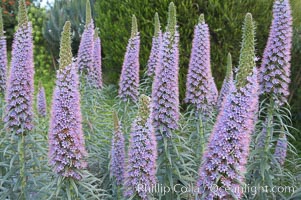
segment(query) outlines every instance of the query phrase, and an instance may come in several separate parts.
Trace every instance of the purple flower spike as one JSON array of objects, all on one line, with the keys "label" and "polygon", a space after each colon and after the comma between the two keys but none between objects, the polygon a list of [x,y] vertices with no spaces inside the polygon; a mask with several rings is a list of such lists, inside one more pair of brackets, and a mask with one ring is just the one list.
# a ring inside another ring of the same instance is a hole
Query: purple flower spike
[{"label": "purple flower spike", "polygon": [[5,94],[6,86],[7,68],[7,49],[6,38],[4,35],[3,27],[2,10],[0,10],[0,94]]},{"label": "purple flower spike", "polygon": [[130,141],[128,154],[127,169],[125,177],[125,196],[130,197],[136,195],[140,197],[141,199],[146,200],[150,199],[151,193],[146,189],[153,187],[157,183],[156,176],[157,145],[154,130],[152,126],[151,112],[149,104],[150,98],[144,95],[141,95],[139,105],[139,114],[133,122],[130,137]]},{"label": "purple flower spike", "polygon": [[85,148],[84,136],[82,130],[82,120],[80,106],[79,81],[76,67],[72,62],[71,41],[70,34],[71,24],[68,20],[65,24],[61,39],[60,58],[60,68],[57,73],[56,85],[54,91],[52,103],[51,118],[49,132],[49,163],[54,167],[54,171],[62,176],[72,178],[77,180],[81,180],[80,170],[86,167],[85,157],[87,154]]},{"label": "purple flower spike", "polygon": [[88,77],[92,76],[93,72],[93,60],[94,40],[94,26],[92,21],[91,23],[87,25],[82,35],[82,36],[78,52],[77,63],[79,70],[81,73],[85,73],[88,74]]},{"label": "purple flower spike", "polygon": [[27,20],[25,4],[19,4],[24,6],[23,11],[19,11],[19,24],[16,32],[14,35],[12,50],[12,56],[10,72],[6,94],[6,115],[4,121],[8,130],[15,132],[17,134],[22,134],[27,131],[31,130],[33,127],[32,121],[33,115],[33,111],[34,75],[33,49],[32,28],[31,24]]},{"label": "purple flower spike", "polygon": [[44,87],[40,84],[39,83],[39,88],[37,96],[37,108],[39,115],[42,115],[40,116],[44,117],[46,116],[47,108],[46,99]]},{"label": "purple flower spike", "polygon": [[139,58],[140,42],[140,38],[137,26],[137,21],[135,16],[133,16],[132,19],[132,32],[131,37],[128,42],[126,53],[124,57],[124,59],[119,85],[119,96],[122,100],[126,101],[129,99],[135,102],[138,100],[138,96],[139,94],[138,90],[139,84]]},{"label": "purple flower spike", "polygon": [[160,29],[160,23],[158,13],[156,13],[155,16],[155,30],[154,35],[152,41],[152,46],[150,56],[147,65],[147,75],[151,77],[155,75],[156,68],[160,65],[160,60],[161,60],[160,56],[161,56],[160,50],[162,42],[162,33]]},{"label": "purple flower spike", "polygon": [[116,179],[116,183],[117,185],[121,185],[125,182],[123,182],[124,177],[125,157],[125,141],[121,128],[120,122],[117,116],[117,113],[114,112],[113,116],[114,120],[114,130],[112,139],[111,160],[111,164],[110,168],[111,172],[110,175]]},{"label": "purple flower spike", "polygon": [[[203,161],[199,170],[199,178],[197,182],[201,199],[209,200],[218,199],[241,199],[242,195],[241,185],[244,181],[245,168],[249,152],[250,137],[255,127],[255,118],[258,106],[258,81],[256,65],[254,60],[255,56],[254,37],[254,24],[252,19],[252,15],[248,13],[245,18],[245,22],[243,28],[243,38],[239,66],[239,70],[237,75],[236,84],[230,84],[229,92],[224,101],[222,108],[219,113],[208,143],[207,148],[203,156]],[[217,186],[218,190],[211,189]]]},{"label": "purple flower spike", "polygon": [[103,84],[102,81],[102,77],[101,60],[101,41],[99,37],[98,36],[97,30],[96,28],[94,35],[94,43],[93,60],[93,69],[92,73],[93,75],[92,85],[96,88],[102,88]]},{"label": "purple flower spike", "polygon": [[78,68],[81,73],[87,74],[87,78],[88,84],[92,84],[90,83],[93,79],[93,65],[94,37],[94,25],[93,20],[91,14],[91,9],[90,0],[86,0],[86,25],[81,39],[79,48],[78,52],[77,61]]},{"label": "purple flower spike", "polygon": [[292,19],[290,7],[289,0],[276,0],[274,4],[273,11],[273,19],[267,44],[264,53],[262,63],[260,70],[259,78],[261,89],[260,88],[261,94],[273,96],[273,98],[277,104],[281,105],[286,102],[289,94],[290,72],[291,49],[292,43]]},{"label": "purple flower spike", "polygon": [[176,26],[176,12],[175,7],[172,2],[169,7],[169,20],[167,29],[163,36],[161,51],[161,64],[157,67],[152,90],[152,98],[153,120],[154,127],[156,132],[160,136],[162,132],[164,136],[171,137],[171,131],[178,128],[179,112],[179,87],[178,83],[179,63],[179,51],[178,47],[179,41],[179,35]]},{"label": "purple flower spike", "polygon": [[227,60],[227,70],[225,79],[224,79],[220,94],[219,95],[217,104],[217,108],[220,110],[222,109],[225,98],[227,97],[230,91],[231,85],[234,84],[233,79],[232,62],[231,54],[229,52]]},{"label": "purple flower spike", "polygon": [[[230,92],[224,102],[223,109],[220,111],[209,141],[206,152],[204,153],[202,166],[199,171],[199,178],[197,184],[203,199],[235,199],[229,192],[231,190],[237,199],[241,198],[240,182],[244,181],[245,166],[247,162],[249,151],[250,136],[254,128],[254,118],[256,111],[256,106],[258,103],[258,92],[257,73],[255,67],[254,69],[253,75],[248,77],[248,83],[243,87],[239,89],[235,89],[234,83],[230,85]],[[216,185],[220,187],[219,191],[209,190]]]},{"label": "purple flower spike", "polygon": [[281,134],[277,142],[277,144],[275,150],[274,156],[277,161],[278,161],[280,165],[283,165],[285,161],[287,153],[287,147],[288,143],[287,138],[285,134]]},{"label": "purple flower spike", "polygon": [[211,113],[217,102],[218,94],[214,79],[211,72],[210,59],[210,37],[208,25],[205,22],[203,13],[201,14],[199,19],[199,23],[195,26],[194,35],[191,54],[188,73],[187,77],[186,90],[186,94],[185,101],[195,106],[198,111],[205,113]]}]

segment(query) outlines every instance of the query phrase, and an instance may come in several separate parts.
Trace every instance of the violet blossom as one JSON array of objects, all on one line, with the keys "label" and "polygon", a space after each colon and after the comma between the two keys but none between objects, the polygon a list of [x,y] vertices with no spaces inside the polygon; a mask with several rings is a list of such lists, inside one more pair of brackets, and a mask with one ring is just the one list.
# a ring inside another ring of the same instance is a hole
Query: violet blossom
[{"label": "violet blossom", "polygon": [[116,179],[116,184],[121,186],[124,182],[125,160],[125,141],[121,128],[120,122],[118,118],[117,113],[113,112],[114,126],[114,130],[112,138],[111,155],[110,175]]},{"label": "violet blossom", "polygon": [[261,88],[260,87],[261,94],[270,96],[274,99],[277,104],[281,105],[286,102],[289,95],[290,71],[291,50],[292,44],[292,20],[291,11],[290,7],[289,0],[275,0],[273,8],[273,19],[268,40],[263,56],[262,64],[260,68],[259,80]]},{"label": "violet blossom", "polygon": [[147,67],[147,75],[151,77],[153,77],[155,74],[156,69],[160,63],[161,57],[160,59],[161,53],[160,53],[162,41],[162,33],[160,29],[160,23],[158,13],[156,13],[155,16],[155,28],[154,35],[152,39],[152,46],[150,55],[148,60]]},{"label": "violet blossom", "polygon": [[138,100],[138,96],[139,94],[138,90],[139,84],[139,58],[140,42],[140,38],[137,25],[137,20],[135,16],[133,14],[132,21],[132,25],[131,36],[128,42],[128,43],[125,55],[120,78],[118,96],[124,101],[131,100],[135,102]]},{"label": "violet blossom", "polygon": [[34,82],[34,73],[33,50],[32,25],[28,22],[25,3],[24,1],[19,1],[19,14],[18,18],[19,20],[17,30],[14,36],[12,48],[12,57],[11,64],[6,93],[6,112],[4,120],[6,124],[7,129],[16,133],[17,134],[23,134],[33,128],[32,117],[33,119],[33,104]]},{"label": "violet blossom", "polygon": [[60,59],[60,68],[57,73],[57,79],[53,95],[50,126],[49,131],[49,163],[54,167],[54,171],[62,176],[72,178],[78,180],[82,178],[80,170],[85,168],[86,166],[85,158],[87,154],[85,147],[84,137],[82,129],[82,120],[80,106],[79,81],[76,66],[72,63],[71,40],[70,34],[71,24],[68,20],[64,27],[61,38]]},{"label": "violet blossom", "polygon": [[7,47],[6,38],[4,35],[3,25],[2,10],[0,10],[0,55],[1,53],[0,58],[0,94],[5,94],[6,87],[7,67]]},{"label": "violet blossom", "polygon": [[186,94],[185,101],[195,106],[196,110],[202,112],[206,114],[211,113],[216,105],[217,101],[218,95],[217,89],[212,75],[210,61],[210,37],[208,25],[205,22],[203,13],[199,18],[199,22],[195,27],[190,60],[187,78],[186,87]]},{"label": "violet blossom", "polygon": [[167,29],[163,35],[161,51],[162,56],[161,63],[156,69],[154,81],[152,89],[152,100],[153,118],[153,122],[156,133],[161,133],[155,135],[171,136],[171,131],[178,128],[179,114],[179,87],[178,83],[179,63],[179,35],[177,30],[176,21],[176,10],[174,4],[170,2],[169,9],[169,17]]},{"label": "violet blossom", "polygon": [[152,121],[150,103],[150,98],[144,95],[141,95],[139,103],[139,113],[137,117],[132,124],[132,127],[130,135],[130,140],[127,160],[127,164],[125,178],[125,191],[124,193],[126,197],[131,197],[136,195],[140,197],[141,199],[146,200],[150,199],[151,193],[145,190],[139,188],[136,186],[140,185],[146,188],[150,188],[157,183],[156,174],[157,145],[156,140],[155,133],[152,125]]}]

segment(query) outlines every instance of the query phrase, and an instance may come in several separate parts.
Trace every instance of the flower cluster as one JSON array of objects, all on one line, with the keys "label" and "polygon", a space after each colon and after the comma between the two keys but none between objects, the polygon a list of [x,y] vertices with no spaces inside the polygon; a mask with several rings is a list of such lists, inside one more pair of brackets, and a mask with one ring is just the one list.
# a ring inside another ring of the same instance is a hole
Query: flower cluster
[{"label": "flower cluster", "polygon": [[[208,145],[203,157],[203,161],[199,171],[199,178],[197,185],[200,190],[201,199],[240,199],[243,191],[237,189],[244,180],[245,165],[246,165],[249,152],[250,137],[255,127],[255,118],[258,106],[258,82],[256,66],[254,60],[255,56],[254,37],[255,32],[251,14],[246,15],[243,31],[243,39],[241,51],[239,70],[237,76],[236,84],[230,84],[230,91],[225,99],[210,137]],[[214,185],[219,186],[219,191],[214,191],[209,189]]]},{"label": "flower cluster", "polygon": [[120,122],[117,116],[117,112],[113,114],[114,122],[114,130],[112,139],[111,156],[110,175],[116,179],[116,181],[117,185],[121,185],[125,182],[123,182],[124,177],[125,157],[125,141],[121,128]]},{"label": "flower cluster", "polygon": [[[203,162],[199,172],[199,179],[197,184],[205,198],[203,199],[213,199],[217,197],[220,199],[232,199],[233,197],[228,192],[229,188],[236,192],[234,194],[238,200],[241,196],[241,191],[234,189],[240,187],[240,183],[244,181],[244,174],[249,150],[250,136],[254,128],[254,116],[257,110],[255,109],[258,102],[258,92],[257,73],[255,68],[253,75],[247,78],[248,82],[246,86],[235,90],[235,86],[231,83],[230,93],[225,100],[223,108],[220,112],[213,130],[205,154],[204,152]],[[221,189],[218,192],[210,191],[211,186],[215,184],[219,185]]]},{"label": "flower cluster", "polygon": [[274,4],[273,11],[273,19],[268,40],[264,53],[262,63],[260,70],[259,78],[261,89],[261,94],[272,96],[277,104],[281,105],[286,102],[289,94],[290,72],[291,49],[292,43],[292,20],[290,7],[289,0],[276,0]]},{"label": "flower cluster", "polygon": [[148,188],[150,188],[156,184],[156,169],[157,149],[157,145],[154,130],[152,126],[152,122],[150,106],[149,104],[150,100],[147,96],[141,94],[139,105],[139,113],[137,117],[133,123],[130,135],[130,140],[127,165],[125,179],[125,196],[129,197],[137,195],[142,199],[147,200],[151,194],[144,190],[138,190],[137,185],[141,184]]},{"label": "flower cluster", "polygon": [[91,23],[87,25],[82,35],[82,36],[78,52],[77,63],[79,70],[82,73],[87,73],[89,78],[93,73],[93,61],[94,41],[94,26],[92,21]]},{"label": "flower cluster", "polygon": [[86,167],[86,162],[83,160],[87,153],[85,149],[83,132],[82,131],[80,103],[79,84],[77,70],[74,64],[72,64],[71,42],[70,33],[71,23],[67,20],[62,33],[60,59],[60,68],[57,73],[57,78],[53,96],[51,118],[49,132],[49,157],[50,163],[54,168],[55,172],[65,177],[69,177],[78,180],[82,179],[79,170]]},{"label": "flower cluster", "polygon": [[280,165],[283,165],[285,161],[287,153],[287,149],[288,143],[287,138],[285,134],[281,134],[279,138],[278,139],[277,144],[275,150],[274,156],[277,161],[278,161]]},{"label": "flower cluster", "polygon": [[185,101],[194,105],[198,111],[206,113],[210,113],[216,105],[218,96],[218,92],[211,72],[210,59],[210,37],[208,25],[206,24],[204,19],[204,15],[202,14],[199,19],[199,23],[195,26],[194,35],[190,60],[187,78],[186,87],[186,94]]},{"label": "flower cluster", "polygon": [[46,111],[47,113],[46,107],[47,109],[46,99],[44,87],[40,84],[39,83],[39,88],[37,96],[37,108],[39,115],[40,115],[44,117],[46,116]]},{"label": "flower cluster", "polygon": [[122,100],[126,101],[129,99],[135,102],[138,100],[138,96],[139,94],[138,90],[139,84],[139,58],[140,42],[140,38],[139,33],[137,29],[137,21],[135,16],[133,16],[132,19],[132,32],[131,37],[128,42],[126,53],[124,57],[124,60],[121,73],[119,85],[119,93],[118,91],[119,96]]},{"label": "flower cluster", "polygon": [[161,60],[160,56],[161,56],[160,50],[162,41],[162,33],[160,29],[160,23],[158,13],[156,13],[155,16],[155,30],[154,35],[152,41],[152,46],[150,56],[147,65],[147,75],[151,77],[155,75],[156,68],[160,65],[160,60]]},{"label": "flower cluster", "polygon": [[6,41],[6,37],[4,36],[3,23],[2,15],[2,11],[0,9],[0,93],[4,94],[6,89],[6,85],[7,69],[7,51],[6,47],[7,47]]},{"label": "flower cluster", "polygon": [[170,136],[170,131],[178,128],[179,112],[179,88],[178,84],[179,62],[179,51],[178,47],[179,41],[179,35],[176,29],[176,11],[173,3],[171,3],[169,7],[169,22],[167,30],[163,35],[162,45],[161,50],[162,57],[161,64],[157,67],[153,86],[152,91],[152,98],[153,120],[155,131],[158,132],[159,130],[163,131],[163,135]]},{"label": "flower cluster", "polygon": [[228,55],[227,62],[227,69],[225,79],[224,79],[222,87],[218,98],[217,105],[218,110],[220,110],[222,109],[225,98],[226,98],[230,91],[230,89],[234,83],[233,77],[232,64],[232,60],[230,52]]},{"label": "flower cluster", "polygon": [[13,131],[17,134],[21,134],[27,131],[32,129],[33,125],[32,123],[33,111],[34,75],[33,48],[32,28],[31,24],[27,20],[26,9],[24,1],[20,1],[19,10],[19,22],[17,30],[14,36],[13,44],[12,49],[12,58],[11,65],[6,94],[6,115],[4,119],[6,126],[9,130]]},{"label": "flower cluster", "polygon": [[102,88],[103,84],[102,81],[102,77],[101,60],[101,41],[97,33],[97,30],[95,30],[94,37],[94,43],[93,60],[93,65],[92,76],[93,80],[90,81],[92,81],[92,85],[96,88]]},{"label": "flower cluster", "polygon": [[[93,80],[93,65],[94,37],[94,25],[93,20],[91,14],[91,9],[90,0],[86,0],[86,25],[80,42],[79,51],[78,49],[77,63],[79,71],[88,75],[88,77],[87,81]],[[89,82],[87,83],[90,84]]]}]

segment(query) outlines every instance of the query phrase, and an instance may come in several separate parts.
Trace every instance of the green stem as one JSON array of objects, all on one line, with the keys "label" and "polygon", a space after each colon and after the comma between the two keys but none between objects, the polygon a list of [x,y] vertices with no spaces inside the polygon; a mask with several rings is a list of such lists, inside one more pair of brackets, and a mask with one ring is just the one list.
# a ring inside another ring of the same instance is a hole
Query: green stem
[{"label": "green stem", "polygon": [[273,104],[270,104],[268,108],[267,115],[267,134],[265,146],[265,151],[268,152],[269,152],[270,143],[272,139],[273,135],[273,106],[274,108]]},{"label": "green stem", "polygon": [[27,183],[26,178],[26,167],[25,148],[26,146],[25,141],[25,137],[26,137],[24,133],[22,133],[21,136],[21,141],[19,141],[19,146],[18,150],[20,162],[20,166],[21,166],[20,170],[21,188],[21,193],[20,197],[25,200],[26,198],[26,187]]},{"label": "green stem", "polygon": [[204,126],[203,121],[201,115],[199,115],[197,126],[197,130],[200,137],[200,141],[201,147],[200,145],[201,150],[200,151],[200,155],[204,155],[203,154],[205,147],[205,143],[206,143],[204,135]]}]

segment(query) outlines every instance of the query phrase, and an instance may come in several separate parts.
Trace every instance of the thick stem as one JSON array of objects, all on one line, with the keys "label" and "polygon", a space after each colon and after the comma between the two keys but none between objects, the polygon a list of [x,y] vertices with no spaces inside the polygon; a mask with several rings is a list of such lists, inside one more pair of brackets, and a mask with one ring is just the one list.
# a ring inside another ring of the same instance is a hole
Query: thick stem
[{"label": "thick stem", "polygon": [[21,136],[19,143],[18,151],[20,163],[20,170],[21,188],[21,193],[20,198],[25,200],[26,198],[26,188],[27,184],[26,169],[26,161],[25,154],[26,156],[25,149],[26,151],[25,137],[26,137],[24,133],[22,133]]}]

